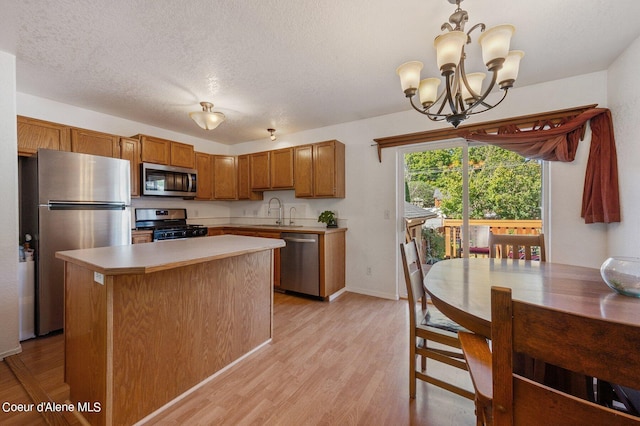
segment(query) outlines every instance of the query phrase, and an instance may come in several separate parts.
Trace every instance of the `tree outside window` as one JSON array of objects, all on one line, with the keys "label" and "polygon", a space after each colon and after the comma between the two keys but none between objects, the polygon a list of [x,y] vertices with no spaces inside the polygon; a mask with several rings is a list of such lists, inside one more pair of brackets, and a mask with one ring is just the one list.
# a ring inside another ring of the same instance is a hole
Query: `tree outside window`
[{"label": "tree outside window", "polygon": [[[542,187],[541,182],[541,165],[539,161],[527,159],[515,153],[490,145],[469,147],[469,177],[470,219],[508,219],[515,220],[540,219],[541,215],[540,204]],[[419,200],[423,207],[433,207],[438,203],[443,214],[448,218],[462,219],[462,148],[452,148],[406,154],[405,158],[408,198],[412,201]]]}]

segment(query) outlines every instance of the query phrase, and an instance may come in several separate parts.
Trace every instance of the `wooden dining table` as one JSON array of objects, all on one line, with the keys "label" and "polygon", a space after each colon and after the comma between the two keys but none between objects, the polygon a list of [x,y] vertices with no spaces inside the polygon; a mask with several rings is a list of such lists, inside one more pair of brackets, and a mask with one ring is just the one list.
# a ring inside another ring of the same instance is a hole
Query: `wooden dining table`
[{"label": "wooden dining table", "polygon": [[613,321],[640,325],[640,299],[618,294],[608,287],[601,277],[599,269],[545,262],[505,259],[466,258],[445,260],[432,265],[424,279],[425,287],[435,306],[445,315],[465,328],[489,338],[491,337],[491,286],[511,287],[513,298],[532,303],[579,314]]}]

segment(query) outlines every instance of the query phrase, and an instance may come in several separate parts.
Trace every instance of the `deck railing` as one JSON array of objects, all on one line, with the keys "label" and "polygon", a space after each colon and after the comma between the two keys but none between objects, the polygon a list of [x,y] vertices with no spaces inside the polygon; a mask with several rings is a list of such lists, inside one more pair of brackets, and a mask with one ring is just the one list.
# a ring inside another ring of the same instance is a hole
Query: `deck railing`
[{"label": "deck railing", "polygon": [[[531,234],[536,235],[542,232],[542,220],[495,220],[469,219],[469,226],[490,226],[490,231],[496,234]],[[445,255],[451,258],[460,257],[461,249],[461,236],[460,231],[462,224],[462,219],[445,219],[443,223],[445,243]]]}]

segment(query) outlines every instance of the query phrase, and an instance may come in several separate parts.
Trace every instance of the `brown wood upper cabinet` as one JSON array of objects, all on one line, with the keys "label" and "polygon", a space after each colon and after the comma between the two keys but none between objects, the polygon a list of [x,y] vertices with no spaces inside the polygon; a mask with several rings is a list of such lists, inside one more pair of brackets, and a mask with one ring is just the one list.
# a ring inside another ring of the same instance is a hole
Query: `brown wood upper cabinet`
[{"label": "brown wood upper cabinet", "polygon": [[313,145],[294,146],[294,160],[295,182],[295,196],[302,198],[310,198],[314,197],[313,160]]},{"label": "brown wood upper cabinet", "polygon": [[336,140],[331,140],[308,145],[295,147],[295,196],[301,198],[345,198],[345,145]]},{"label": "brown wood upper cabinet", "polygon": [[250,185],[250,190],[267,190],[271,189],[270,158],[270,151],[262,152],[249,154]]},{"label": "brown wood upper cabinet", "polygon": [[196,168],[198,176],[197,181],[197,185],[196,200],[211,200],[213,196],[213,184],[212,161],[212,156],[208,154],[199,152],[195,152],[195,156]]},{"label": "brown wood upper cabinet", "polygon": [[237,200],[237,185],[236,158],[232,156],[213,155],[197,152],[195,153],[196,163],[196,169],[198,173],[198,179],[196,200]]},{"label": "brown wood upper cabinet", "polygon": [[277,150],[271,151],[271,189],[294,189],[294,159],[293,148],[286,148]]},{"label": "brown wood upper cabinet", "polygon": [[89,130],[77,128],[71,128],[71,151],[74,152],[116,158],[120,158],[120,146],[119,141],[120,137],[115,135]]},{"label": "brown wood upper cabinet", "polygon": [[213,180],[213,199],[218,200],[233,200],[237,199],[237,183],[236,162],[236,158],[232,156],[212,155]]},{"label": "brown wood upper cabinet", "polygon": [[251,178],[250,170],[249,155],[239,155],[237,158],[237,184],[238,200],[263,200],[263,193],[251,190],[250,182]]},{"label": "brown wood upper cabinet", "polygon": [[140,162],[141,164],[140,155],[140,141],[137,139],[127,138],[121,137],[119,142],[120,146],[120,151],[119,158],[129,160],[130,164],[131,195],[133,197],[140,197]]},{"label": "brown wood upper cabinet", "polygon": [[55,123],[25,117],[21,116],[17,116],[18,155],[23,156],[34,156],[39,148],[66,151],[71,151],[70,132],[70,127]]},{"label": "brown wood upper cabinet", "polygon": [[250,188],[255,191],[289,189],[294,189],[294,173],[293,148],[282,149],[263,152],[253,154],[249,154],[251,183]]},{"label": "brown wood upper cabinet", "polygon": [[191,168],[191,169],[195,168],[195,163],[194,146],[178,142],[171,142],[170,165],[180,167]]},{"label": "brown wood upper cabinet", "polygon": [[194,147],[191,145],[150,136],[144,135],[137,135],[133,138],[139,138],[141,145],[141,158],[142,162],[168,165],[193,169],[195,168],[195,154]]}]

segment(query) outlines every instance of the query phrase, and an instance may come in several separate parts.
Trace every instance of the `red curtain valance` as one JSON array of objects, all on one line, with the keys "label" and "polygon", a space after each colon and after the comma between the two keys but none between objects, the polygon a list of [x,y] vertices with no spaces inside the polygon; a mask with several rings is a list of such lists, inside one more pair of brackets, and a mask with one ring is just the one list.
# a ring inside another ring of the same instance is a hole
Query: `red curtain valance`
[{"label": "red curtain valance", "polygon": [[590,151],[586,171],[581,214],[586,223],[605,222],[603,223],[620,222],[620,212],[617,163],[613,126],[610,110],[603,108],[591,108],[555,127],[545,128],[549,123],[539,123],[529,130],[521,130],[514,126],[501,127],[496,134],[488,134],[484,132],[475,132],[464,135],[467,140],[489,143],[518,153],[526,158],[556,161],[570,162],[574,160],[578,144],[583,137],[587,121],[590,121],[592,134]]}]

